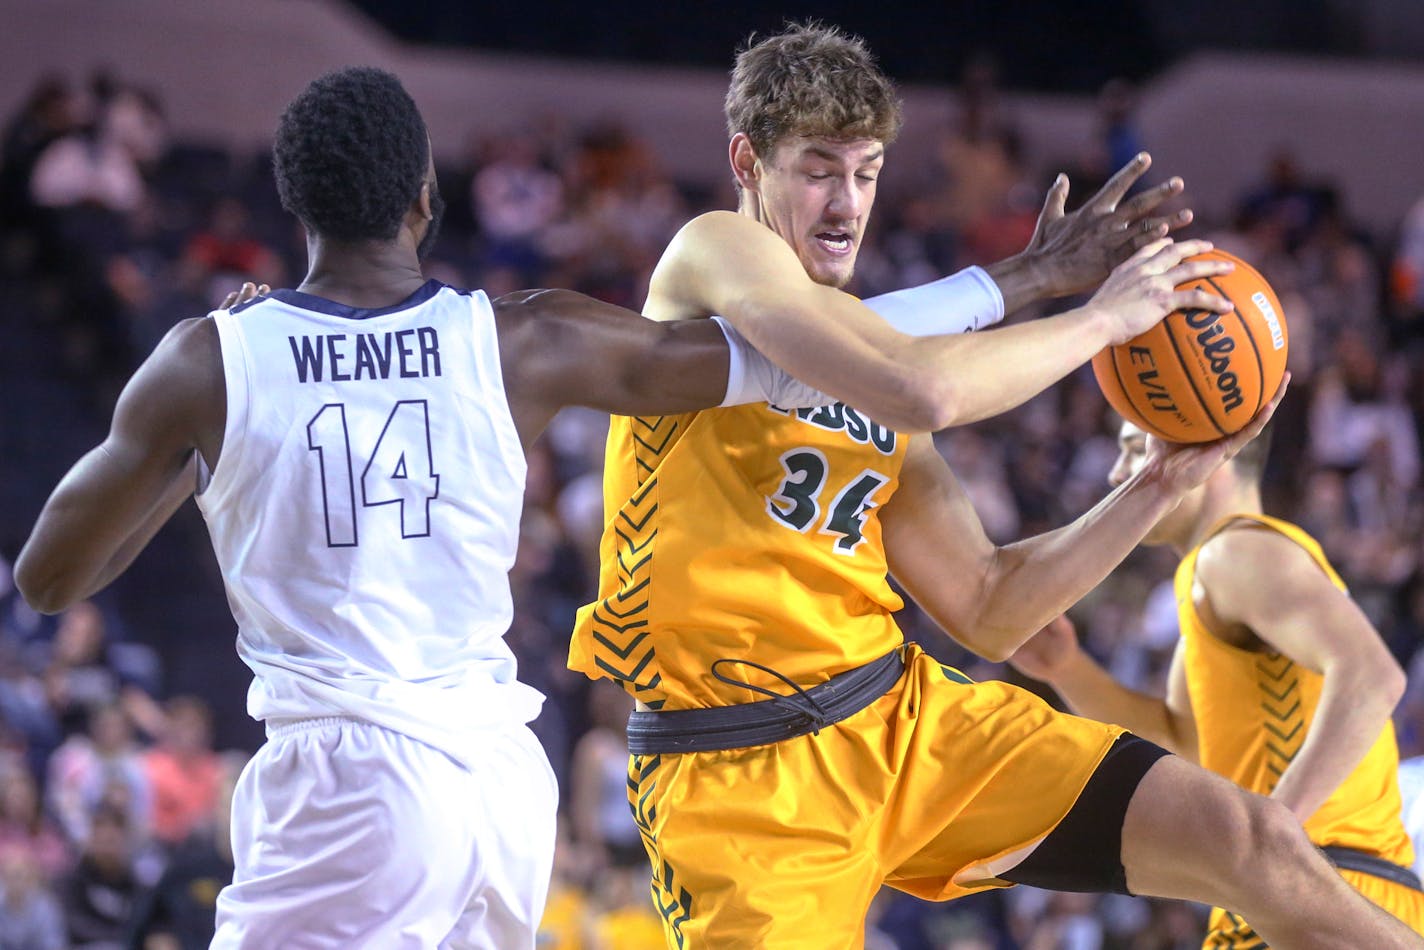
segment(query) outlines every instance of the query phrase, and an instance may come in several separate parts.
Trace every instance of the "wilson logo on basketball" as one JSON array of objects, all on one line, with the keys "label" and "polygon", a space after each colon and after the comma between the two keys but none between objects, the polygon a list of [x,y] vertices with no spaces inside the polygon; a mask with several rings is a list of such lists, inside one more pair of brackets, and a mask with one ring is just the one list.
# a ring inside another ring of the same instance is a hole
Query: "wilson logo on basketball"
[{"label": "wilson logo on basketball", "polygon": [[1225,260],[1235,265],[1231,272],[1184,282],[1178,290],[1200,289],[1230,301],[1234,308],[1221,314],[1201,309],[1177,310],[1132,340],[1105,349],[1093,358],[1093,373],[1107,400],[1124,418],[1156,437],[1177,442],[1203,442],[1239,431],[1273,394],[1284,374],[1289,345],[1288,317],[1270,287],[1248,263],[1225,252],[1214,249],[1197,260]]},{"label": "wilson logo on basketball", "polygon": [[1185,312],[1186,323],[1192,328],[1199,331],[1195,338],[1207,361],[1221,399],[1223,410],[1228,412],[1242,405],[1244,401],[1237,375],[1231,371],[1230,355],[1236,348],[1235,340],[1224,332],[1219,314],[1205,309]]}]

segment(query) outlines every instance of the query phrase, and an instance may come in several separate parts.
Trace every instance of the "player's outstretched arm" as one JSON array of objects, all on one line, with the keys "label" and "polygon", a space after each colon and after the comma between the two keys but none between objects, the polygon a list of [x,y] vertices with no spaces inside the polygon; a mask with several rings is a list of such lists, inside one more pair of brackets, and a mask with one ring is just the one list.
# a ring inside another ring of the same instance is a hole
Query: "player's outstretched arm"
[{"label": "player's outstretched arm", "polygon": [[567,290],[523,290],[494,300],[506,386],[516,425],[526,446],[541,432],[558,408],[579,404],[623,415],[675,414],[719,406],[764,401],[790,405],[820,405],[830,400],[792,379],[755,350],[729,326],[712,320],[659,323],[629,310]]},{"label": "player's outstretched arm", "polygon": [[1127,341],[1181,306],[1226,311],[1230,303],[1206,292],[1177,292],[1174,286],[1196,277],[1223,273],[1229,266],[1203,261],[1184,263],[1185,258],[1210,248],[1206,242],[1153,241],[1118,267],[1086,306],[1055,317],[976,334],[950,334],[913,338],[895,331],[856,298],[812,281],[789,246],[769,229],[747,217],[728,212],[711,212],[691,221],[672,242],[653,276],[647,314],[666,321],[719,313],[732,323],[757,349],[796,378],[869,413],[883,424],[904,432],[926,431],[976,421],[1011,409],[1045,389],[1110,344]]},{"label": "player's outstretched arm", "polygon": [[1121,169],[1096,195],[1072,214],[1064,214],[1069,181],[1061,174],[1048,193],[1033,236],[1023,252],[984,268],[969,267],[938,280],[865,299],[864,303],[897,330],[915,337],[987,328],[1030,302],[1092,289],[1102,282],[1113,269],[1143,247],[1193,220],[1190,208],[1168,215],[1156,215],[1161,204],[1182,191],[1182,180],[1176,177],[1129,200],[1123,198],[1151,162],[1144,152]]},{"label": "player's outstretched arm", "polygon": [[1182,642],[1174,651],[1165,699],[1128,688],[1117,681],[1080,646],[1075,629],[1066,616],[1060,616],[1028,640],[1008,660],[1022,673],[1051,685],[1076,714],[1101,721],[1117,724],[1191,761],[1197,761],[1197,733],[1186,683]]},{"label": "player's outstretched arm", "polygon": [[169,333],[131,379],[118,400],[108,437],[71,467],[47,501],[14,567],[15,584],[28,603],[41,612],[54,613],[98,591],[126,568],[168,518],[195,489],[194,452],[199,449],[212,461],[219,450],[225,409],[225,391],[217,329],[209,318],[182,321]]},{"label": "player's outstretched arm", "polygon": [[1275,396],[1240,433],[1209,443],[1177,446],[1150,440],[1146,463],[1091,510],[1064,527],[1001,547],[989,541],[964,491],[929,439],[912,439],[896,492],[882,510],[881,519],[890,569],[932,618],[969,648],[990,659],[1003,660],[1014,653],[1022,643],[1100,583],[1182,497],[1261,431],[1285,393],[1285,380]]},{"label": "player's outstretched arm", "polygon": [[1144,246],[1193,221],[1193,211],[1185,208],[1169,214],[1161,213],[1161,205],[1182,192],[1185,183],[1177,176],[1130,198],[1125,197],[1151,165],[1150,156],[1144,151],[1119,169],[1099,191],[1072,213],[1064,213],[1069,191],[1068,176],[1059,174],[1048,192],[1030,242],[1022,253],[984,268],[1002,292],[1005,312],[1011,313],[1034,301],[1089,291],[1103,281],[1112,270]]},{"label": "player's outstretched arm", "polygon": [[1303,821],[1310,817],[1351,773],[1379,737],[1405,689],[1405,675],[1360,607],[1335,585],[1315,561],[1293,541],[1277,533],[1243,525],[1218,534],[1204,545],[1198,557],[1197,579],[1212,616],[1225,625],[1248,628],[1271,648],[1325,678],[1317,710],[1303,744],[1271,793]]}]

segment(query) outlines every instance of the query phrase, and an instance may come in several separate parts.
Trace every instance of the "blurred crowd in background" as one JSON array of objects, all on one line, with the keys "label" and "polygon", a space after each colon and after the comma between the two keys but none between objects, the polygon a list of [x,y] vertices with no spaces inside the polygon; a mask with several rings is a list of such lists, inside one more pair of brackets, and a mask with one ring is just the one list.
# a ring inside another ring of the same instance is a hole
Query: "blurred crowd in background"
[{"label": "blurred crowd in background", "polygon": [[[100,441],[121,384],[176,320],[205,313],[244,279],[294,287],[305,270],[305,243],[298,223],[279,208],[267,155],[232,154],[171,137],[161,95],[106,72],[44,79],[4,126],[0,167],[0,645],[0,948],[207,947],[214,897],[231,870],[225,819],[231,783],[262,734],[242,713],[247,677],[232,652],[234,632],[198,514],[189,505],[114,589],[53,619],[34,615],[12,591],[7,571],[49,490],[83,450]],[[1266,482],[1267,510],[1300,523],[1319,540],[1411,678],[1397,717],[1403,756],[1424,753],[1424,504],[1419,488],[1424,382],[1424,204],[1401,194],[1396,234],[1364,234],[1349,217],[1349,182],[1319,179],[1283,146],[1266,168],[1242,168],[1231,220],[1198,220],[1191,230],[1252,261],[1276,288],[1289,320],[1291,391],[1279,414]],[[509,636],[525,678],[549,697],[536,728],[562,781],[565,820],[544,937],[550,950],[662,947],[659,922],[648,903],[646,859],[625,803],[624,694],[608,684],[592,685],[563,666],[574,609],[595,596],[605,416],[567,411],[532,451],[518,562],[511,575],[517,613]],[[437,170],[449,210],[427,274],[493,295],[528,286],[566,287],[639,309],[649,273],[675,229],[698,211],[735,205],[730,181],[672,181],[649,147],[612,119],[591,123],[549,114],[469,141],[464,162]],[[1028,241],[1047,184],[1064,169],[1081,199],[1140,148],[1130,86],[1115,82],[1101,92],[1099,135],[1053,154],[1023,154],[989,63],[975,64],[958,90],[958,122],[941,130],[935,164],[897,168],[892,150],[854,288],[861,295],[891,290],[1015,254]],[[1117,427],[1086,368],[1014,413],[936,437],[994,540],[1007,541],[1066,523],[1105,494]],[[866,943],[877,950],[1173,950],[1199,947],[1204,913],[1188,905],[1018,889],[935,906],[886,890],[873,908]],[[1176,636],[1171,552],[1141,550],[1073,612],[1089,648],[1129,685],[1159,689]],[[969,656],[911,604],[900,617],[907,635],[976,678],[1015,678],[1013,671]]]}]

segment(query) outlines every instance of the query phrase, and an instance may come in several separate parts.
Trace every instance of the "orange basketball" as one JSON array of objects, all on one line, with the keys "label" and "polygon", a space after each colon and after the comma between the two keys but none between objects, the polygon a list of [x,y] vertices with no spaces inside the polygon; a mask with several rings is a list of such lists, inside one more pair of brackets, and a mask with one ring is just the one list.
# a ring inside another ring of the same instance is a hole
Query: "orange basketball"
[{"label": "orange basketball", "polygon": [[1205,442],[1239,431],[1274,394],[1285,372],[1289,338],[1284,313],[1273,290],[1255,269],[1234,255],[1214,249],[1199,258],[1229,260],[1237,266],[1230,274],[1189,281],[1178,289],[1203,289],[1229,299],[1235,308],[1225,315],[1203,310],[1175,310],[1160,323],[1129,342],[1103,350],[1092,362],[1096,379],[1109,404],[1126,419],[1148,433],[1175,442]]}]

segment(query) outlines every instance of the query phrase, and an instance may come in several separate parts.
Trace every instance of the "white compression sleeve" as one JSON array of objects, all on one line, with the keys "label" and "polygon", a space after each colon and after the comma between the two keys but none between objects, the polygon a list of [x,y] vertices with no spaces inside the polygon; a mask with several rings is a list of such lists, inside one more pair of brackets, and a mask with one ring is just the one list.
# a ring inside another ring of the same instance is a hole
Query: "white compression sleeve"
[{"label": "white compression sleeve", "polygon": [[1002,320],[1004,316],[1004,302],[1000,289],[985,271],[975,265],[933,282],[866,299],[862,302],[902,333],[918,337],[983,329]]},{"label": "white compression sleeve", "polygon": [[757,350],[724,317],[711,317],[722,330],[729,347],[729,375],[727,392],[721,406],[732,406],[764,402],[784,408],[806,408],[834,404],[836,399],[800,382],[773,363]]},{"label": "white compression sleeve", "polygon": [[[901,332],[913,336],[926,336],[983,329],[1000,321],[1004,318],[1004,301],[999,288],[984,270],[975,266],[933,282],[866,299],[862,302]],[[712,317],[722,329],[730,350],[728,390],[722,407],[763,402],[786,408],[803,408],[833,404],[835,399],[796,380],[765,357],[722,317]]]}]

